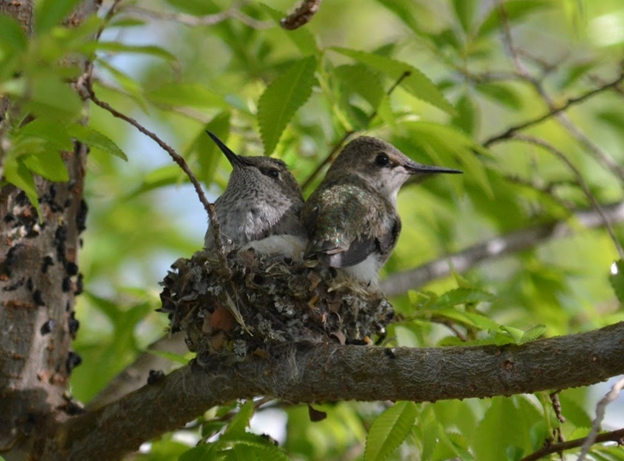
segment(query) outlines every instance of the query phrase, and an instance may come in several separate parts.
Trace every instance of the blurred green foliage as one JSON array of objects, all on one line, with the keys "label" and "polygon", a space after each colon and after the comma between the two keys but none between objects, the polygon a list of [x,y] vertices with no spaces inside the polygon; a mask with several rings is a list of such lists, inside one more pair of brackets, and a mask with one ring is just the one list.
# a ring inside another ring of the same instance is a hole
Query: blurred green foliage
[{"label": "blurred green foliage", "polygon": [[[539,223],[569,220],[575,234],[501,259],[487,259],[464,275],[435,280],[392,301],[402,320],[388,330],[389,345],[426,346],[473,343],[520,344],[536,338],[584,331],[622,320],[622,269],[613,242],[603,230],[584,230],[570,218],[573,210],[591,207],[577,177],[559,158],[541,147],[508,139],[483,148],[489,138],[549,112],[548,102],[558,106],[616,79],[624,49],[624,8],[619,0],[509,0],[499,3],[485,0],[340,0],[325,2],[309,24],[293,32],[278,27],[280,17],[295,6],[284,0],[236,5],[226,1],[179,0],[122,2],[110,21],[92,17],[73,30],[57,27],[75,2],[41,1],[35,36],[29,41],[17,23],[0,16],[0,91],[21,103],[7,134],[10,144],[4,160],[5,180],[25,190],[32,202],[37,202],[32,173],[60,182],[68,176],[56,151],[69,148],[72,137],[91,145],[85,193],[90,209],[79,265],[87,287],[77,309],[82,325],[75,346],[85,360],[72,376],[72,392],[87,401],[166,329],[166,318],[154,312],[159,304],[157,284],[171,263],[200,249],[207,219],[186,178],[157,145],[97,106],[90,107],[89,128],[76,124],[84,114],[78,95],[65,84],[82,73],[71,57],[85,54],[95,62],[94,89],[98,97],[151,129],[181,153],[214,198],[226,185],[230,168],[204,134],[206,129],[216,132],[235,151],[247,155],[271,154],[286,161],[302,184],[347,133],[365,133],[385,139],[419,161],[464,169],[463,178],[440,178],[405,188],[398,200],[404,228],[395,253],[384,270],[385,277],[495,237]],[[547,443],[558,428],[566,438],[583,437],[591,421],[591,394],[584,388],[560,393],[565,423],[559,422],[546,393],[476,401],[445,401],[429,404],[338,403],[319,407],[329,415],[323,422],[310,423],[306,407],[278,405],[284,432],[280,447],[246,431],[256,407],[250,402],[210,410],[189,429],[153,442],[138,459],[320,459],[518,460]],[[604,205],[624,200],[623,178],[592,156],[585,141],[554,117],[522,131],[556,146],[579,169],[595,200]],[[605,91],[569,108],[565,115],[593,145],[624,165],[624,106],[621,92]],[[185,25],[232,8],[238,13],[209,25]],[[596,448],[593,459],[623,460],[622,449]],[[29,112],[38,118],[33,124],[20,124]],[[100,26],[105,29],[99,42],[91,39]],[[189,451],[189,440],[207,442]],[[307,196],[320,180],[318,176],[304,192]],[[620,241],[624,233],[621,224],[614,229]],[[156,19],[153,12],[168,13],[167,18]]]}]

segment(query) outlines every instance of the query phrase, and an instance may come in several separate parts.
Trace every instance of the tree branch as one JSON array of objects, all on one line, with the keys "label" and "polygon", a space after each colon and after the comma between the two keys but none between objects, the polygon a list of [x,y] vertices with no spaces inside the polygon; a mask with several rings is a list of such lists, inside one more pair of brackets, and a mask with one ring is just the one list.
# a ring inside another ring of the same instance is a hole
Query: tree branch
[{"label": "tree branch", "polygon": [[[581,438],[546,446],[523,458],[519,461],[536,461],[549,455],[555,453],[561,453],[566,450],[581,447],[589,437],[584,438]],[[615,431],[600,434],[596,437],[594,442],[598,443],[610,441],[614,441],[620,443],[624,437],[624,429],[620,429]]]},{"label": "tree branch", "polygon": [[99,410],[78,416],[61,426],[57,437],[49,438],[41,460],[81,460],[94,458],[115,460],[138,448],[142,442],[179,428],[211,407],[239,398],[250,398],[260,395],[277,398],[294,403],[309,403],[352,399],[363,401],[392,400],[408,400],[420,402],[448,399],[480,398],[590,385],[624,372],[624,321],[601,329],[585,333],[535,341],[524,345],[433,348],[389,348],[366,346],[343,346],[330,344],[307,348],[295,345],[273,350],[271,360],[258,359],[234,364],[214,363],[205,369],[193,364],[175,371],[156,384],[146,386]]},{"label": "tree branch", "polygon": [[[452,270],[459,273],[463,273],[485,260],[497,258],[519,251],[531,248],[547,240],[554,238],[560,238],[571,234],[573,229],[564,221],[557,221],[552,223],[542,224],[512,232],[508,234],[490,238],[483,242],[470,247],[460,252],[430,262],[410,270],[392,275],[382,282],[381,287],[386,296],[390,297],[405,294],[408,290],[417,288],[430,281],[450,275]],[[585,228],[596,228],[603,225],[603,218],[595,209],[576,211],[572,217]],[[619,223],[624,222],[624,202],[602,206],[602,211],[611,223]]]}]

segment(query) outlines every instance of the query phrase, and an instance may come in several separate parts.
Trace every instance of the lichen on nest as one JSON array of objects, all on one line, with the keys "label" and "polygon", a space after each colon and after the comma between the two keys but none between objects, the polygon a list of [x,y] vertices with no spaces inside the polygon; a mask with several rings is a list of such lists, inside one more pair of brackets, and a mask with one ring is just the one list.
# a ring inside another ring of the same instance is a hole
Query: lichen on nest
[{"label": "lichen on nest", "polygon": [[377,289],[338,278],[334,269],[322,266],[310,267],[279,255],[264,255],[250,248],[228,252],[227,259],[230,274],[224,271],[216,255],[205,251],[196,252],[190,259],[179,259],[172,265],[172,269],[161,283],[164,288],[161,294],[162,311],[169,314],[171,332],[185,331],[187,344],[190,350],[196,352],[199,362],[207,362],[216,359],[243,359],[252,355],[268,358],[281,345],[297,343],[318,344],[326,342],[369,344],[373,336],[382,332],[393,316],[392,306]]}]

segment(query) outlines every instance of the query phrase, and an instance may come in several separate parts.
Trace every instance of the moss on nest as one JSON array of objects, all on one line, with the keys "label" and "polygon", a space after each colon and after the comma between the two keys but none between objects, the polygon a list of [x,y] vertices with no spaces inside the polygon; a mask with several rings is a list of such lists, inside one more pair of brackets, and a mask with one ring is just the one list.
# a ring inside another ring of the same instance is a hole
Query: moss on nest
[{"label": "moss on nest", "polygon": [[217,256],[201,250],[189,259],[180,259],[172,265],[172,269],[161,283],[164,287],[161,297],[162,311],[169,314],[171,332],[185,331],[188,348],[197,353],[200,362],[206,362],[216,358],[242,359],[252,354],[268,358],[276,346],[295,343],[316,344],[331,341],[342,343],[370,343],[372,336],[383,331],[393,315],[392,306],[377,289],[372,289],[355,282],[340,280],[333,269],[319,266],[311,268],[279,255],[265,255],[249,249],[230,252],[227,256],[231,277],[221,268]]}]

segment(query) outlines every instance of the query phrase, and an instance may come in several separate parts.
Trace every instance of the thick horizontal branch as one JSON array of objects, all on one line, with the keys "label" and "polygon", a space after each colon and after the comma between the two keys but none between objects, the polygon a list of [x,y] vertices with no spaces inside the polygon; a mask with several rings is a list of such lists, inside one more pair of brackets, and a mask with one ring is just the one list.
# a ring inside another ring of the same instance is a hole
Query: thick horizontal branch
[{"label": "thick horizontal branch", "polygon": [[536,341],[523,345],[433,348],[389,348],[362,346],[341,346],[332,344],[303,348],[293,345],[267,360],[258,359],[233,365],[217,364],[204,368],[191,365],[178,369],[156,384],[146,386],[101,409],[75,417],[63,426],[57,436],[50,440],[42,459],[55,460],[118,459],[138,448],[141,443],[168,431],[178,429],[211,407],[238,398],[249,398],[261,395],[295,403],[346,400],[374,401],[379,400],[407,400],[419,402],[449,399],[479,398],[566,388],[594,384],[624,372],[624,321],[596,331]]},{"label": "thick horizontal branch", "polygon": [[[534,247],[550,239],[559,238],[570,235],[573,230],[566,220],[551,223],[543,224],[534,226],[489,239],[457,253],[430,262],[410,270],[394,274],[383,281],[381,286],[382,290],[387,297],[397,296],[405,293],[411,289],[415,289],[431,281],[451,274],[451,270],[462,274],[485,260],[489,260]],[[586,228],[596,228],[604,225],[604,221],[598,211],[591,209],[576,212],[573,217],[580,225]],[[602,206],[602,211],[612,224],[624,222],[624,202]]]}]

